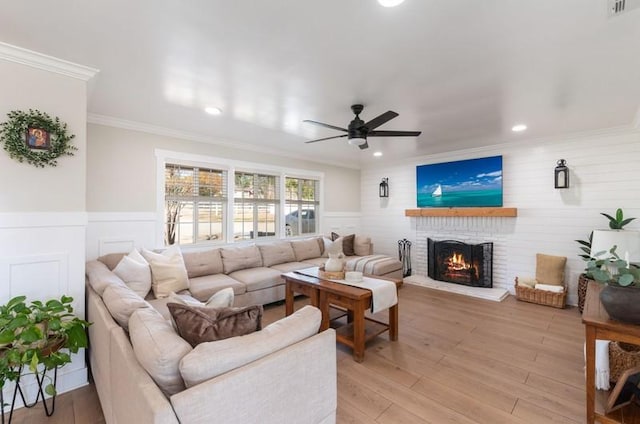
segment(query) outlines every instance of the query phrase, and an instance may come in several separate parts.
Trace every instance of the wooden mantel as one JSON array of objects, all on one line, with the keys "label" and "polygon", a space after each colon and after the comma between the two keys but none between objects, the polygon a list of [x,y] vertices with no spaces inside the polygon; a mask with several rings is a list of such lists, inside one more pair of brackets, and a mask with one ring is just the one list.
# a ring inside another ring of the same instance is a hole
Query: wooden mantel
[{"label": "wooden mantel", "polygon": [[489,207],[478,207],[456,208],[431,208],[409,209],[405,209],[405,216],[410,217],[517,217],[517,208]]}]

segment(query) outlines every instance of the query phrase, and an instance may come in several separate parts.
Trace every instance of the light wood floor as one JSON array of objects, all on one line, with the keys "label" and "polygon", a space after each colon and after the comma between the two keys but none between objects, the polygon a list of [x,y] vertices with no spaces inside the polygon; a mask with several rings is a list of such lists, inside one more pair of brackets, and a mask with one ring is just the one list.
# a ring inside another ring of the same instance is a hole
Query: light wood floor
[{"label": "light wood floor", "polygon": [[[338,347],[338,423],[396,424],[443,423],[473,424],[564,423],[585,423],[584,359],[583,354],[584,331],[577,308],[561,310],[517,301],[512,296],[500,303],[469,298],[404,284],[400,291],[400,337],[398,342],[389,342],[385,334],[368,345],[363,364],[354,362],[347,348]],[[60,396],[55,415],[46,421],[41,410],[20,411],[14,418],[15,423],[46,423],[85,424],[103,423],[94,387],[88,387]],[[284,316],[284,305],[266,307],[265,324]]]}]

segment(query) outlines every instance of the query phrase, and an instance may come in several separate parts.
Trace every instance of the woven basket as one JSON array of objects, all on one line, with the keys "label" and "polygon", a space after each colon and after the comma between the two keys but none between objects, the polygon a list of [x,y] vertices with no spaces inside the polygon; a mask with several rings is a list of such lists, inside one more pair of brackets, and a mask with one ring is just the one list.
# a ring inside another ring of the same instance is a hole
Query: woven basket
[{"label": "woven basket", "polygon": [[344,280],[345,278],[345,274],[344,270],[342,271],[325,271],[324,267],[322,265],[319,269],[318,273],[318,277],[322,279],[331,279]]},{"label": "woven basket", "polygon": [[559,308],[564,308],[566,304],[567,289],[565,286],[563,292],[558,293],[542,290],[538,290],[525,286],[520,286],[518,283],[518,279],[516,276],[515,283],[516,298],[519,300]]},{"label": "woven basket", "polygon": [[578,282],[578,304],[579,312],[582,314],[586,297],[587,288],[589,282],[594,280],[587,278],[586,274],[580,274]]},{"label": "woven basket", "polygon": [[622,342],[612,342],[609,345],[610,382],[617,382],[621,374],[628,369],[638,366],[640,366],[640,346]]}]

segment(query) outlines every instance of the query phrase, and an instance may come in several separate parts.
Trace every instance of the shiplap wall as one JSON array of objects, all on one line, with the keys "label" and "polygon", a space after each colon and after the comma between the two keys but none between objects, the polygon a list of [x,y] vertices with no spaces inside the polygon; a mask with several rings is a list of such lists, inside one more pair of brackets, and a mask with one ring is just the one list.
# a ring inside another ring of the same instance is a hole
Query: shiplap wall
[{"label": "shiplap wall", "polygon": [[[535,276],[535,256],[537,252],[568,257],[566,281],[569,286],[569,303],[577,303],[576,285],[578,277],[584,268],[584,262],[577,256],[579,249],[575,239],[586,239],[591,230],[608,227],[608,220],[601,216],[600,212],[612,213],[620,206],[628,217],[640,217],[640,130],[606,130],[596,134],[533,141],[420,157],[410,162],[385,166],[368,167],[361,172],[362,231],[371,235],[377,252],[397,255],[397,241],[403,237],[416,242],[418,219],[405,217],[403,210],[416,207],[416,193],[415,170],[416,165],[499,155],[503,155],[503,171],[504,207],[518,207],[518,216],[503,234],[506,247],[507,265],[504,275],[505,284],[512,290],[515,276]],[[570,170],[571,188],[566,190],[554,189],[553,172],[557,159],[566,158]],[[389,177],[390,195],[389,199],[380,199],[376,191],[382,177]],[[415,266],[418,261],[427,261],[422,252],[412,252],[413,270],[426,268]],[[640,229],[640,218],[625,228]]]}]

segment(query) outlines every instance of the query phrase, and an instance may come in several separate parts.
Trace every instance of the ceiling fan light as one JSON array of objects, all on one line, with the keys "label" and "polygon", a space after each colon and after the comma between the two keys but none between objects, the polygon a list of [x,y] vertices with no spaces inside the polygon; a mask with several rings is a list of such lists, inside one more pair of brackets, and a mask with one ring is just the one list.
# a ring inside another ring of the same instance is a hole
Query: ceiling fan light
[{"label": "ceiling fan light", "polygon": [[366,138],[357,138],[353,137],[355,138],[350,138],[348,141],[349,144],[352,145],[358,146],[363,145],[367,142]]}]

